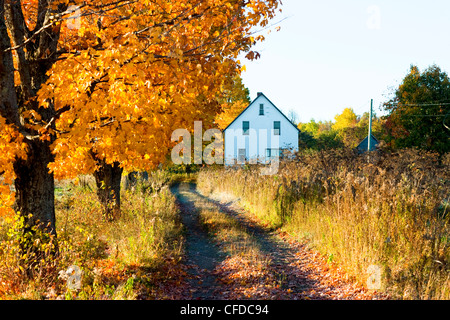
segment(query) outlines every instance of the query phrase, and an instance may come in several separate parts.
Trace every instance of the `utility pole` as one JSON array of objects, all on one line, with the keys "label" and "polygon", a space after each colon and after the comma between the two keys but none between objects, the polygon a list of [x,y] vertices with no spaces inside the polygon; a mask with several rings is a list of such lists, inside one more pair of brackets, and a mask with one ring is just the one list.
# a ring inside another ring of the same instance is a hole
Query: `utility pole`
[{"label": "utility pole", "polygon": [[371,148],[371,144],[372,128],[372,124],[373,106],[373,99],[371,99],[370,111],[369,120],[368,140],[368,152],[370,152]]}]

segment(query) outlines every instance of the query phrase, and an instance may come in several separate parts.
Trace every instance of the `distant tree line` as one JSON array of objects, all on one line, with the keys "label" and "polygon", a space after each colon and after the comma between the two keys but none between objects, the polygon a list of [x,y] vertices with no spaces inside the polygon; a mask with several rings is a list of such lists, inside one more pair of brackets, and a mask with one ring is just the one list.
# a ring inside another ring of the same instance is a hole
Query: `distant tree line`
[{"label": "distant tree line", "polygon": [[[382,104],[381,108],[387,114],[379,118],[375,113],[372,118],[372,134],[387,148],[393,149],[410,148],[417,148],[442,154],[450,152],[450,131],[444,120],[450,119],[450,82],[448,74],[435,65],[431,66],[421,73],[417,66],[412,65],[409,72],[404,78],[401,83],[391,94],[391,98]],[[345,108],[342,113],[335,116],[334,121],[321,121],[317,122],[313,119],[306,123],[298,123],[299,133],[300,148],[319,149],[354,148],[368,135],[369,113],[367,112],[360,116],[356,114],[352,108]]]}]

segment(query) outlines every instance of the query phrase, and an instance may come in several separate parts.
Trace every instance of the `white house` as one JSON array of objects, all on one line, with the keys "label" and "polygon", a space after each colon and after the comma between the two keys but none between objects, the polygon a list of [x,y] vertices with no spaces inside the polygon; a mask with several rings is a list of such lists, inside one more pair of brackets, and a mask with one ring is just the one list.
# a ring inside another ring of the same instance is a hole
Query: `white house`
[{"label": "white house", "polygon": [[298,151],[298,139],[299,129],[262,93],[258,93],[257,98],[251,102],[249,106],[241,112],[229,126],[224,129],[224,142],[225,148],[224,152],[225,160],[225,164],[243,163],[247,161],[251,163],[265,163],[282,154],[284,150],[288,150],[292,152]]}]

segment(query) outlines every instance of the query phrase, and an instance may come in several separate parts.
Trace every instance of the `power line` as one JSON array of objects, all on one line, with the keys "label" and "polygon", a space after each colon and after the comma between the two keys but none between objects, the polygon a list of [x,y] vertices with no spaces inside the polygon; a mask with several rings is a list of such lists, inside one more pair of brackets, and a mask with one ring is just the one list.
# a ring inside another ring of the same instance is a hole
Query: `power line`
[{"label": "power line", "polygon": [[417,104],[413,104],[395,103],[386,103],[386,105],[395,106],[401,105],[402,106],[443,106],[450,105],[450,103],[431,103]]},{"label": "power line", "polygon": [[261,32],[271,28],[274,26],[281,24],[281,22],[283,22],[288,19],[292,17],[293,16],[287,16],[276,22],[261,29],[254,31],[249,34],[251,36],[256,34],[261,33]]},{"label": "power line", "polygon": [[444,116],[445,117],[449,115],[442,115],[444,114],[438,115],[419,115],[413,114],[415,115],[403,115],[401,116],[410,117],[442,117]]}]

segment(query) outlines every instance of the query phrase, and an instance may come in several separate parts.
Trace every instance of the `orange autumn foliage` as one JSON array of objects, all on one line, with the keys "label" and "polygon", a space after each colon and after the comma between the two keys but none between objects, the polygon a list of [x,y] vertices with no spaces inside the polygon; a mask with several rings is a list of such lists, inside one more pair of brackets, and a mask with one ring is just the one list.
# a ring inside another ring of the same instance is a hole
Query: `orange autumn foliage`
[{"label": "orange autumn foliage", "polygon": [[223,130],[248,106],[248,104],[246,101],[238,101],[231,103],[224,103],[222,106],[222,112],[217,115],[215,119],[215,121],[220,129]]},{"label": "orange autumn foliage", "polygon": [[[149,1],[101,0],[74,1],[60,0],[52,3],[54,7],[65,6],[63,13],[50,17],[36,33],[45,32],[45,28],[60,29],[57,56],[52,55],[48,52],[41,52],[40,59],[54,62],[47,74],[48,79],[38,92],[36,98],[43,108],[54,108],[55,116],[48,122],[42,121],[38,112],[21,113],[29,129],[39,132],[39,139],[53,141],[52,148],[56,160],[49,166],[56,178],[73,177],[81,173],[94,172],[96,164],[91,155],[95,154],[109,163],[118,162],[127,170],[142,169],[147,170],[153,168],[164,160],[172,146],[171,133],[178,128],[192,128],[194,120],[203,120],[212,125],[215,114],[220,110],[217,100],[223,93],[225,75],[240,74],[241,65],[236,57],[242,52],[247,52],[261,37],[253,37],[254,28],[266,26],[276,13],[281,1],[273,0],[252,0],[245,2],[230,0]],[[2,125],[0,129],[0,144],[13,151],[0,155],[0,173],[4,172],[5,177],[12,178],[11,157],[24,155],[12,141],[20,142],[23,136],[19,131]],[[31,31],[37,23],[38,0],[21,1],[25,22]],[[21,80],[15,73],[16,85]],[[32,34],[23,43],[33,40]],[[254,52],[249,58],[259,56]]]},{"label": "orange autumn foliage", "polygon": [[12,192],[9,186],[12,184],[15,177],[13,167],[13,162],[15,158],[19,158],[26,159],[26,146],[23,141],[23,137],[15,130],[13,126],[6,124],[4,119],[0,116],[0,217],[5,216],[9,216],[13,214],[12,206],[14,201],[14,192]]}]

